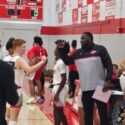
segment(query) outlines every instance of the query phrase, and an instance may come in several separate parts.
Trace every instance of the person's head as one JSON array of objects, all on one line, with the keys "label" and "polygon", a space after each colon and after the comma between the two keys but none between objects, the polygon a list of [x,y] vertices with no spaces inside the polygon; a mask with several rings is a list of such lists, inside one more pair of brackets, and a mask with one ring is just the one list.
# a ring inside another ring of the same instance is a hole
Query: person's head
[{"label": "person's head", "polygon": [[54,51],[55,58],[57,61],[60,57],[59,51],[57,47],[56,47]]},{"label": "person's head", "polygon": [[41,46],[43,45],[43,42],[41,37],[37,36],[35,36],[34,39],[34,43],[32,44],[36,45],[34,44]]},{"label": "person's head", "polygon": [[26,48],[26,41],[22,39],[15,39],[13,42],[13,46],[14,52],[15,52],[20,55],[21,55],[21,56],[25,54]]},{"label": "person's head", "polygon": [[[55,58],[57,61],[60,57],[59,51],[57,46],[54,51]],[[62,42],[62,40],[59,40],[55,41],[55,43],[56,45],[61,42]]]},{"label": "person's head", "polygon": [[93,43],[93,37],[92,33],[88,32],[84,32],[81,36],[81,46],[82,48],[86,47],[91,43]]},{"label": "person's head", "polygon": [[14,51],[13,50],[13,41],[16,39],[12,37],[11,37],[6,44],[6,49],[9,53],[9,55],[13,55]]},{"label": "person's head", "polygon": [[[56,45],[60,43],[64,43],[65,47],[63,48],[63,52],[64,50],[66,54],[68,54],[70,50],[70,46],[69,43],[64,40],[59,40],[55,41],[55,43]],[[59,60],[60,56],[59,52],[58,47],[56,47],[54,53],[57,59],[58,58]]]},{"label": "person's head", "polygon": [[73,40],[71,44],[72,48],[76,48],[77,46],[77,41],[75,40]]}]

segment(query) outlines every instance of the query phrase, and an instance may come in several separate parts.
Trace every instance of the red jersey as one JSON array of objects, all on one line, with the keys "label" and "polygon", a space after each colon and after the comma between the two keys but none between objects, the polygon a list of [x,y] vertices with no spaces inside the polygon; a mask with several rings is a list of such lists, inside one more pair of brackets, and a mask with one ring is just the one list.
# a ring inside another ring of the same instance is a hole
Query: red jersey
[{"label": "red jersey", "polygon": [[[34,80],[40,80],[41,74],[43,71],[40,69],[36,71],[35,75]],[[48,55],[47,50],[43,47],[41,47],[42,55],[43,55],[47,57]]]},{"label": "red jersey", "polygon": [[[69,71],[77,71],[76,65],[75,64],[71,64],[70,66],[69,64]],[[74,48],[70,51],[69,55],[73,55],[75,53],[76,49]]]},{"label": "red jersey", "polygon": [[47,50],[43,47],[41,47],[42,51],[42,54],[47,57],[48,57],[48,55]]},{"label": "red jersey", "polygon": [[[43,55],[47,57],[48,55],[47,50],[43,47],[37,45],[33,47],[27,52],[27,57],[29,60],[32,53],[36,56],[34,57],[38,57],[39,59],[40,55]],[[36,71],[35,75],[34,80],[40,80],[41,72],[42,74],[42,69],[40,69]]]},{"label": "red jersey", "polygon": [[40,46],[36,45],[32,47],[27,53],[27,58],[30,60],[31,57],[30,57],[32,53],[36,56],[34,57],[38,57],[39,59],[40,55],[40,54],[44,54],[42,52],[42,48]]}]

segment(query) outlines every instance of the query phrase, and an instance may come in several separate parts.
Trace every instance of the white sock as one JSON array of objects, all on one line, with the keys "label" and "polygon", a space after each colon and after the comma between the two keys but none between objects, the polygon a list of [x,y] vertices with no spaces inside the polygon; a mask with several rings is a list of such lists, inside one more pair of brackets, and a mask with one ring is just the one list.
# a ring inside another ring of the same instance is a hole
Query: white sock
[{"label": "white sock", "polygon": [[17,122],[15,121],[9,121],[8,125],[17,125]]},{"label": "white sock", "polygon": [[42,98],[40,96],[36,96],[36,100],[38,100]]}]

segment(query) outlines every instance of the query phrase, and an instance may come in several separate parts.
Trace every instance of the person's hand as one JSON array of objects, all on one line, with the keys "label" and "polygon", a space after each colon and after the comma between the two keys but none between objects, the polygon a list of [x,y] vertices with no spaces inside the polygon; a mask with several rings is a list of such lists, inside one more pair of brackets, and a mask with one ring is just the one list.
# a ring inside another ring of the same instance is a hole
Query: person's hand
[{"label": "person's hand", "polygon": [[62,41],[62,42],[57,43],[57,47],[60,48],[64,48],[65,46],[65,42]]},{"label": "person's hand", "polygon": [[59,99],[59,95],[57,93],[54,97],[54,101],[58,101]]},{"label": "person's hand", "polygon": [[41,61],[45,63],[47,61],[47,57],[45,56],[41,56]]},{"label": "person's hand", "polygon": [[112,87],[114,86],[111,84],[111,81],[108,81],[106,82],[105,83],[102,91],[105,92],[106,92]]}]

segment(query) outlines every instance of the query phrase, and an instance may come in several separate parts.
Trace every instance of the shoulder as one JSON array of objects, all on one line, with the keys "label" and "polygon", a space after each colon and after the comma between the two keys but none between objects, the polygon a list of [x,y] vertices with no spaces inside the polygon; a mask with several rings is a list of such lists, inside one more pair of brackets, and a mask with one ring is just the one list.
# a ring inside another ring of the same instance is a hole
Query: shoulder
[{"label": "shoulder", "polygon": [[94,47],[98,49],[105,49],[105,46],[97,44],[94,44]]},{"label": "shoulder", "polygon": [[93,49],[99,51],[97,52],[101,52],[106,51],[106,47],[102,45],[95,44],[93,48]]},{"label": "shoulder", "polygon": [[36,55],[38,53],[39,47],[37,46],[32,47],[29,51],[29,55],[34,54]]},{"label": "shoulder", "polygon": [[66,73],[67,69],[67,67],[62,60],[63,59],[59,59],[58,62],[57,66],[60,72],[62,73]]},{"label": "shoulder", "polygon": [[39,50],[40,48],[40,46],[36,46],[38,45],[34,46],[30,49],[30,53],[33,53]]},{"label": "shoulder", "polygon": [[11,60],[11,56],[9,55],[7,56],[2,60],[6,61],[10,61]]},{"label": "shoulder", "polygon": [[38,46],[33,46],[31,49],[31,51],[39,49],[38,48]]},{"label": "shoulder", "polygon": [[45,56],[48,56],[47,49],[43,47],[41,47],[42,51]]},{"label": "shoulder", "polygon": [[59,58],[58,62],[57,62],[59,66],[66,66],[61,58],[60,60]]},{"label": "shoulder", "polygon": [[7,71],[12,70],[12,67],[7,63],[1,60],[0,61],[0,67],[1,71]]},{"label": "shoulder", "polygon": [[47,49],[43,47],[40,47],[43,49],[41,50],[47,53]]},{"label": "shoulder", "polygon": [[42,46],[41,48],[46,51],[46,48]]},{"label": "shoulder", "polygon": [[23,57],[19,56],[16,58],[16,61],[25,61],[25,59]]},{"label": "shoulder", "polygon": [[82,50],[80,47],[79,49],[76,49],[75,53],[74,51],[74,55],[75,55],[79,54]]},{"label": "shoulder", "polygon": [[70,50],[70,55],[72,55],[76,52],[76,48],[75,50],[74,48]]},{"label": "shoulder", "polygon": [[25,59],[23,57],[19,56],[16,57],[12,59],[16,64],[16,65],[20,64],[19,65],[23,63],[24,61],[25,63]]},{"label": "shoulder", "polygon": [[1,48],[0,55],[2,59],[6,56],[8,55],[8,51],[6,50],[5,46]]}]

